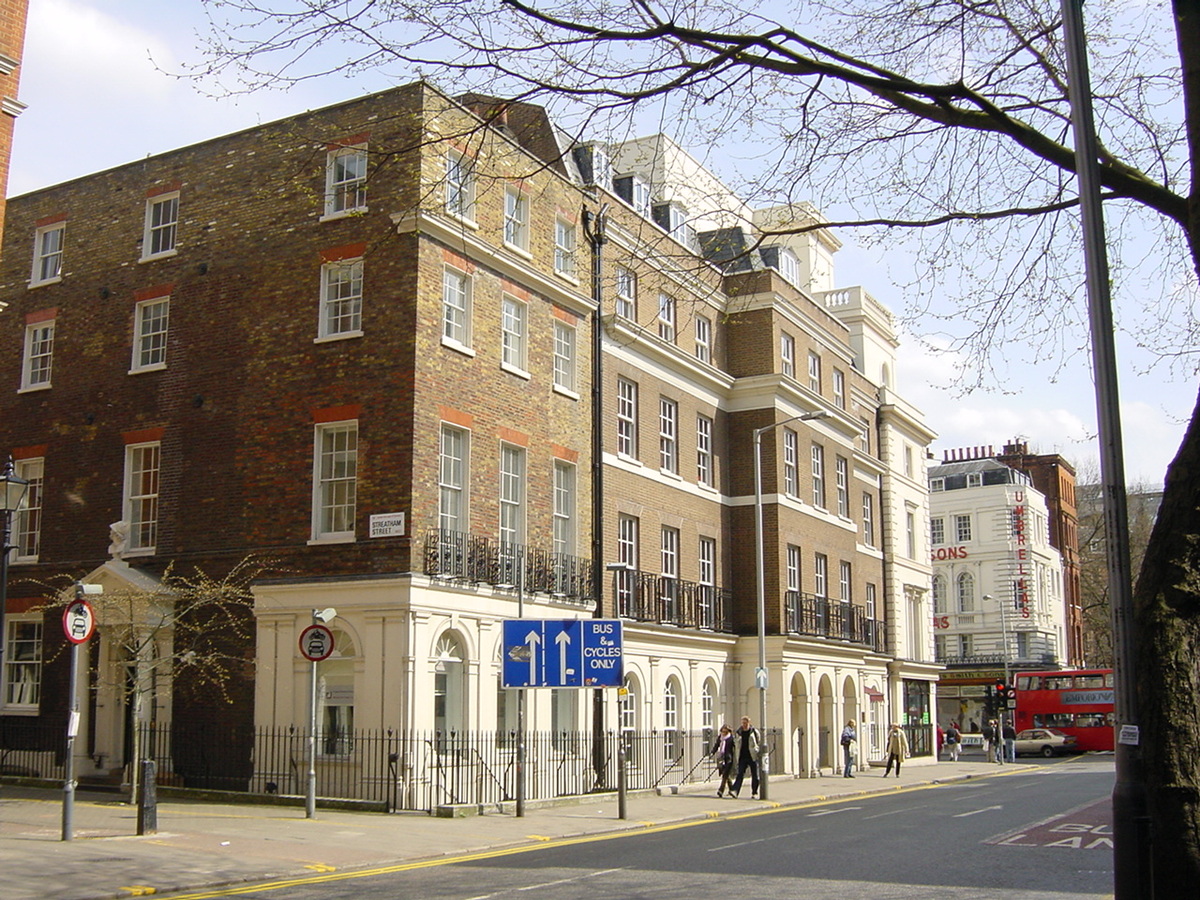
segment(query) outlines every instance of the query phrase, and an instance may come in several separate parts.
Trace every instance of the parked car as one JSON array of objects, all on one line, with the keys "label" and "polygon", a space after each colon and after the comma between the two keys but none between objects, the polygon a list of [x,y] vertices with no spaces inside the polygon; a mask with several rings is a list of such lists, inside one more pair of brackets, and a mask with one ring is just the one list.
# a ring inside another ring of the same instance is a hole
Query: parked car
[{"label": "parked car", "polygon": [[1016,735],[1015,746],[1016,755],[1040,755],[1047,758],[1060,754],[1076,752],[1076,737],[1051,728],[1035,728],[1021,731]]}]

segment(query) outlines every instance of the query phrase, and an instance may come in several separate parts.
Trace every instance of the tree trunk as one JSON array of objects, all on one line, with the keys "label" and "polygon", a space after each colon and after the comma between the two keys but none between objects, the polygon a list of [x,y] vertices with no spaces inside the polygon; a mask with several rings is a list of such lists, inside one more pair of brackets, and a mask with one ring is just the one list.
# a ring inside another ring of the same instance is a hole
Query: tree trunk
[{"label": "tree trunk", "polygon": [[1157,896],[1164,897],[1186,884],[1200,884],[1200,720],[1197,709],[1200,698],[1200,399],[1186,434],[1167,475],[1162,503],[1135,589],[1133,622],[1136,629],[1138,702],[1147,797],[1152,830],[1154,876]]}]

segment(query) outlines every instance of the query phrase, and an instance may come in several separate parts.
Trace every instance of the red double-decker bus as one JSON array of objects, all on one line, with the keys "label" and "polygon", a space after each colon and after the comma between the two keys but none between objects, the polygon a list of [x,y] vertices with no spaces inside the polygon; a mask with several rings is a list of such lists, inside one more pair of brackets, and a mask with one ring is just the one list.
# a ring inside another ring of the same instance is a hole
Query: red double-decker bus
[{"label": "red double-decker bus", "polygon": [[1114,750],[1114,683],[1112,669],[1072,670],[1018,673],[1015,678],[1016,697],[1015,728],[1019,731],[1030,728],[1047,727],[1075,736],[1079,751]]}]

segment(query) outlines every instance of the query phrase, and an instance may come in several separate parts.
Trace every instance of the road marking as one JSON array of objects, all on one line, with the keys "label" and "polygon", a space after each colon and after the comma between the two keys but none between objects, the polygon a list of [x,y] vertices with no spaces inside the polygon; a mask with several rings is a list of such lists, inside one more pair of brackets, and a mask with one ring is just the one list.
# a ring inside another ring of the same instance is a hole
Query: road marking
[{"label": "road marking", "polygon": [[863,817],[864,821],[901,814],[906,814],[913,811],[926,808],[926,805],[919,805],[919,806],[901,809],[893,810],[869,816]]},{"label": "road marking", "polygon": [[132,896],[146,896],[155,894],[157,891],[155,887],[142,885],[136,885],[132,886],[122,886],[117,889],[128,892]]},{"label": "road marking", "polygon": [[855,806],[849,806],[823,810],[817,812],[809,813],[807,817],[818,817],[836,814],[848,811],[861,810],[863,807]]},{"label": "road marking", "polygon": [[811,833],[814,829],[803,829],[805,830],[791,832],[758,839],[710,848],[706,852],[716,852],[763,843],[775,840],[792,837],[807,833]]},{"label": "road marking", "polygon": [[527,835],[527,839],[544,842],[550,842],[553,838],[549,836],[539,835],[533,834],[535,835]]},{"label": "road marking", "polygon": [[528,885],[504,889],[483,895],[477,895],[466,900],[487,900],[508,894],[537,890],[569,884],[625,870],[621,868],[613,868],[583,874],[570,878],[565,878],[533,885]]},{"label": "road marking", "polygon": [[313,864],[308,864],[304,865],[304,868],[323,873],[333,872],[337,871],[337,867],[326,864],[315,863]]},{"label": "road marking", "polygon": [[998,810],[1002,810],[1004,806],[998,805],[990,806],[957,814],[952,817],[958,818],[963,817],[967,817],[989,811]]}]

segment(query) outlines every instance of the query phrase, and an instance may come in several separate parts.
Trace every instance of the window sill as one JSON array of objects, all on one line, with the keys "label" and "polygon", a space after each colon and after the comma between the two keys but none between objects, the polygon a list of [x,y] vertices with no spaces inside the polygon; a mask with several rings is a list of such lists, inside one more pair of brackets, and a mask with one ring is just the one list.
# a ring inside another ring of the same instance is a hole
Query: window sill
[{"label": "window sill", "polygon": [[318,222],[323,222],[339,220],[367,213],[369,207],[363,206],[349,209],[331,212],[326,212],[319,218]]},{"label": "window sill", "polygon": [[127,374],[134,375],[153,372],[164,371],[167,367],[167,363],[159,363],[142,367],[132,368],[129,370]]},{"label": "window sill", "polygon": [[156,554],[156,547],[150,547],[148,548],[141,548],[127,549],[122,553],[122,558],[125,559],[136,557],[150,557]]},{"label": "window sill", "polygon": [[683,480],[681,475],[676,471],[660,467],[659,472],[660,474],[669,479],[682,482]]},{"label": "window sill", "polygon": [[7,716],[33,717],[41,715],[39,706],[6,706],[0,707],[0,714]]},{"label": "window sill", "polygon": [[499,365],[502,370],[511,374],[524,380],[530,380],[532,377],[528,371],[513,365],[503,362]]},{"label": "window sill", "polygon": [[172,248],[172,249],[155,254],[143,256],[139,258],[138,263],[140,264],[173,257],[178,255],[178,248]]},{"label": "window sill", "polygon": [[619,460],[628,464],[641,467],[643,464],[640,459],[620,452],[618,452],[617,456]]},{"label": "window sill", "polygon": [[578,279],[574,274],[555,269],[554,274],[556,277],[570,284],[575,287],[579,287],[580,283]]},{"label": "window sill", "polygon": [[19,394],[37,392],[51,389],[52,384],[46,383],[48,384],[42,384],[31,386],[24,386],[18,389],[17,393]]},{"label": "window sill", "polygon": [[307,546],[315,546],[352,543],[356,542],[356,538],[354,534],[339,534],[335,535],[331,535],[315,537],[307,541]]},{"label": "window sill", "polygon": [[35,281],[31,280],[29,284],[29,289],[34,289],[45,286],[61,283],[63,279],[62,275],[59,275],[52,278],[39,281]]},{"label": "window sill", "polygon": [[443,336],[441,340],[442,346],[473,359],[476,355],[476,351],[472,348],[452,339]]},{"label": "window sill", "polygon": [[504,241],[504,247],[516,255],[528,261],[533,261],[533,255],[526,249],[517,245]]},{"label": "window sill", "polygon": [[708,492],[718,496],[719,492],[715,486],[709,483],[703,482],[697,482],[697,488],[702,491]]},{"label": "window sill", "polygon": [[474,231],[478,230],[480,227],[471,214],[464,215],[453,212],[449,210],[445,210],[445,215],[464,227]]},{"label": "window sill", "polygon": [[580,395],[576,392],[555,384],[552,389],[554,393],[555,393],[576,401],[580,400]]},{"label": "window sill", "polygon": [[333,334],[319,336],[313,339],[313,343],[318,344],[334,342],[359,338],[362,338],[364,334],[360,329],[355,331],[351,331]]}]

